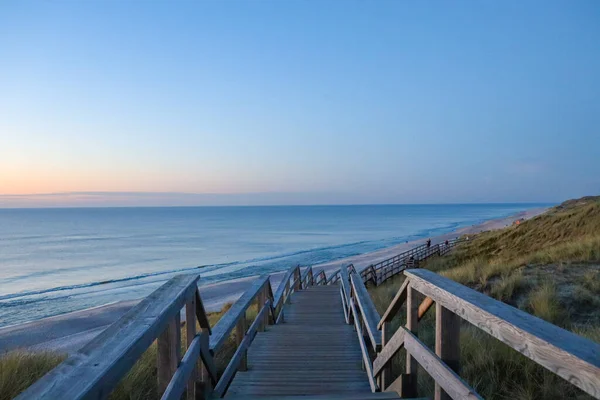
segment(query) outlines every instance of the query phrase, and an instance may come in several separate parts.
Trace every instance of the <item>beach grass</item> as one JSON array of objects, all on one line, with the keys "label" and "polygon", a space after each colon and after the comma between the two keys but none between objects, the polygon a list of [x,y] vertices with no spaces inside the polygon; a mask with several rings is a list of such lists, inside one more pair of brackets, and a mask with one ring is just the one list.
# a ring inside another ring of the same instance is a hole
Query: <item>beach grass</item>
[{"label": "beach grass", "polygon": [[[600,343],[600,197],[589,197],[579,200],[566,202],[544,214],[505,229],[473,235],[448,255],[427,260],[422,266],[519,308],[547,321]],[[463,322],[461,329],[461,376],[485,399],[587,399],[591,397],[569,383],[472,325]],[[369,291],[379,313],[383,313],[405,278],[400,274],[379,287],[369,287]],[[435,309],[431,308],[419,325],[419,338],[433,349]],[[433,382],[428,376],[419,376],[420,395],[433,395]],[[394,373],[399,374],[404,370],[402,353],[393,364]],[[404,322],[405,308],[392,323],[393,331]]]},{"label": "beach grass", "polygon": [[[67,358],[65,354],[50,352],[40,352],[12,351],[0,357],[0,400],[7,400],[12,399]],[[158,399],[156,356],[157,352],[157,346],[155,341],[142,355],[135,364],[110,395],[110,400],[129,400]],[[215,357],[215,365],[219,375],[223,372],[237,347],[235,329]],[[231,304],[225,304],[220,312],[209,313],[208,318],[210,323],[213,327],[231,306]],[[252,322],[257,314],[257,305],[252,305],[247,311],[246,316],[248,323]],[[182,342],[182,355],[185,351],[186,335],[185,323],[181,328]]]}]

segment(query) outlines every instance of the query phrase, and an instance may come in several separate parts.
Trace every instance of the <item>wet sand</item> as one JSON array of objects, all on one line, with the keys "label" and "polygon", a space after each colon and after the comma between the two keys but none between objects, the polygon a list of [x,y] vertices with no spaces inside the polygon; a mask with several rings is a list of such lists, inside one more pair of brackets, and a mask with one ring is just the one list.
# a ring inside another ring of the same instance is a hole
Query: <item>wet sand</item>
[{"label": "wet sand", "polygon": [[[0,352],[18,349],[26,349],[36,351],[49,350],[68,353],[75,352],[105,329],[141,300],[121,302],[47,318],[0,329]],[[199,287],[206,310],[210,312],[219,311],[223,305],[237,300],[256,277],[248,277]],[[375,251],[314,266],[315,271],[323,268],[328,276],[342,266],[352,263],[360,270],[380,261],[387,259],[418,245],[425,243],[426,239],[420,239]],[[509,217],[490,220],[480,224],[462,228],[453,232],[430,238],[433,244],[441,243],[448,239],[479,232],[504,228],[520,218],[528,219],[543,213],[548,208],[538,208],[517,213]],[[271,274],[271,284],[275,291],[285,272]]]}]

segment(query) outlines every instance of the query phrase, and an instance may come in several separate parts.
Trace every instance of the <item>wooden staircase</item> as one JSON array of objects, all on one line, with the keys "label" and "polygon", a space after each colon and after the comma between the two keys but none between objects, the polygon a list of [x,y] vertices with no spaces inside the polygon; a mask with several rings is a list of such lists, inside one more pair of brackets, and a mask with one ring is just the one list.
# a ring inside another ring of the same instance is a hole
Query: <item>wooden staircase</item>
[{"label": "wooden staircase", "polygon": [[[152,343],[157,342],[158,392],[162,400],[200,400],[226,397],[230,399],[311,400],[381,400],[419,397],[418,370],[422,370],[435,380],[435,400],[482,398],[460,376],[460,325],[471,324],[571,383],[595,398],[600,399],[600,345],[427,270],[410,268],[429,257],[446,253],[458,242],[452,241],[444,246],[420,246],[381,262],[358,270],[352,265],[342,268],[328,278],[322,269],[314,274],[312,268],[293,267],[287,272],[274,294],[267,275],[257,278],[215,325],[211,327],[197,284],[199,276],[180,274],[159,288],[88,344],[22,393],[17,399],[106,399],[122,378]],[[398,273],[406,278],[383,315],[379,315],[366,288],[367,284],[379,285]],[[436,310],[435,349],[430,348],[419,339],[419,320],[431,309]],[[216,361],[235,330],[237,349],[222,372],[217,369]],[[392,362],[399,352],[404,352],[406,364],[402,371],[393,371]],[[185,309],[187,339],[182,356],[181,309]],[[392,331],[392,320],[404,312],[406,324]],[[247,325],[247,309],[257,304],[258,313],[251,324]]]},{"label": "wooden staircase", "polygon": [[335,286],[313,286],[294,294],[291,298],[291,304],[285,306],[284,311],[285,319],[283,323],[271,326],[264,332],[258,333],[248,353],[248,371],[237,373],[225,397],[238,396],[309,395],[326,395],[371,394],[367,376],[362,366],[362,357],[356,333],[351,326],[345,323],[339,287]]}]

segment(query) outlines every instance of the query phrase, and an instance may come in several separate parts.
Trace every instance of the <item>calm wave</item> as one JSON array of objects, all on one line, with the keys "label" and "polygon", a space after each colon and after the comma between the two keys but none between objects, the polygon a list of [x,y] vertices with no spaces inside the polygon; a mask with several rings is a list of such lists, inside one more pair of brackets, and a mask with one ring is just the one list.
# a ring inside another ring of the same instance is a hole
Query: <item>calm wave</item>
[{"label": "calm wave", "polygon": [[312,265],[379,249],[410,240],[436,235],[493,218],[506,216],[528,208],[540,207],[546,204],[479,204],[475,205],[393,205],[371,206],[223,207],[60,209],[0,209],[0,326],[8,325],[117,301],[143,297],[176,273],[197,271],[203,284],[286,269],[293,264]]}]

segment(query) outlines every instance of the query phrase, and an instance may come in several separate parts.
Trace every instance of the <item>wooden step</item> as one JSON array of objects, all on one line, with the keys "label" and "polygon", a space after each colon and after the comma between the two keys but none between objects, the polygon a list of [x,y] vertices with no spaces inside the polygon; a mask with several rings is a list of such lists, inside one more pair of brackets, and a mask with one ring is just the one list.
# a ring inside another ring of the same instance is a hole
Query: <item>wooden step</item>
[{"label": "wooden step", "polygon": [[[388,400],[393,399],[400,400],[402,399],[396,392],[381,392],[377,393],[368,393],[346,394],[333,394],[323,395],[301,396],[233,396],[231,397],[227,396],[228,399],[235,400]],[[427,400],[424,398],[419,399],[411,399],[414,400]]]}]

